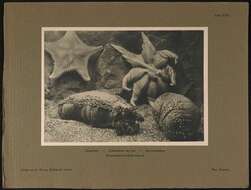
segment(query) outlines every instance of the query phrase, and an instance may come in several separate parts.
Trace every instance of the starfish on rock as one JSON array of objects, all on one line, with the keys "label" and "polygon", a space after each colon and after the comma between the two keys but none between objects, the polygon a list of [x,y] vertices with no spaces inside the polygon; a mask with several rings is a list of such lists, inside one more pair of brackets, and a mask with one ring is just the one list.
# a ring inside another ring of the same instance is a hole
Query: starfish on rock
[{"label": "starfish on rock", "polygon": [[167,90],[171,86],[176,86],[176,73],[173,67],[177,64],[178,56],[174,53],[166,49],[162,50],[157,50],[146,35],[143,32],[141,33],[143,42],[142,46],[142,50],[141,54],[136,54],[131,52],[120,46],[113,44],[110,45],[117,50],[121,54],[124,59],[134,67],[124,77],[122,81],[122,88],[128,91],[132,90],[132,96],[130,102],[134,106],[139,97],[145,94],[148,99],[148,101],[152,98],[156,98]]},{"label": "starfish on rock", "polygon": [[80,40],[76,33],[72,31],[68,31],[62,38],[55,42],[45,42],[45,50],[49,53],[50,53],[54,61],[54,66],[53,71],[49,77],[52,81],[58,78],[63,74],[70,71],[76,71],[81,77],[84,81],[90,81],[91,79],[89,74],[88,67],[89,58],[94,54],[103,49],[103,46],[99,46],[95,47],[93,46],[89,46]]}]

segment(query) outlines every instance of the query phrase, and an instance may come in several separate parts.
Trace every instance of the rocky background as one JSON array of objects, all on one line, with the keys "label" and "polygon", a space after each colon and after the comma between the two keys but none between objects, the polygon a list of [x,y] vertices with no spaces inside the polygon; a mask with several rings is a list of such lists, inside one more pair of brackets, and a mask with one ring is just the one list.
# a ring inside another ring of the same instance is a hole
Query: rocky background
[{"label": "rocky background", "polygon": [[[60,142],[81,142],[85,141],[89,142],[108,141],[162,141],[166,140],[158,129],[153,120],[150,106],[146,105],[138,106],[138,111],[146,118],[142,124],[140,134],[133,136],[118,137],[112,129],[103,129],[93,128],[80,122],[61,120],[57,114],[57,103],[64,98],[74,93],[96,89],[106,89],[116,93],[120,93],[122,77],[130,70],[131,66],[121,57],[119,53],[110,46],[111,43],[117,44],[134,53],[140,53],[141,49],[142,41],[140,32],[129,31],[127,32],[116,31],[108,32],[88,32],[78,31],[77,34],[82,41],[89,45],[95,46],[104,45],[105,47],[103,51],[92,56],[89,63],[89,70],[92,80],[88,82],[83,81],[79,75],[75,72],[66,73],[52,83],[48,78],[53,69],[53,60],[48,52],[45,51],[44,75],[45,87],[45,141]],[[179,60],[177,70],[177,83],[176,87],[169,90],[177,93],[185,95],[193,101],[203,112],[203,32],[199,31],[144,31],[157,50],[166,49],[171,50],[179,56]],[[55,41],[61,38],[66,33],[63,31],[45,32],[45,41]],[[201,140],[202,134],[198,136],[198,140]],[[204,130],[201,126],[201,132]],[[126,94],[124,98],[128,98]]]}]

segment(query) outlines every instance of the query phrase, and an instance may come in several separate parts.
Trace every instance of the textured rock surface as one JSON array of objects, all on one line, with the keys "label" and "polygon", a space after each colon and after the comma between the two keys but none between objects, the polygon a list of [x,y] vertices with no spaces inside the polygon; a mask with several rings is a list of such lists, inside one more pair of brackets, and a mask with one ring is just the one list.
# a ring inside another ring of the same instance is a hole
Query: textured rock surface
[{"label": "textured rock surface", "polygon": [[99,75],[99,79],[98,79],[96,84],[97,88],[103,88],[101,87],[108,89],[121,87],[123,76],[125,76],[128,71],[129,71],[130,67],[130,65],[125,62],[121,57],[111,46],[107,45],[105,49],[99,58],[97,65],[97,72]]}]

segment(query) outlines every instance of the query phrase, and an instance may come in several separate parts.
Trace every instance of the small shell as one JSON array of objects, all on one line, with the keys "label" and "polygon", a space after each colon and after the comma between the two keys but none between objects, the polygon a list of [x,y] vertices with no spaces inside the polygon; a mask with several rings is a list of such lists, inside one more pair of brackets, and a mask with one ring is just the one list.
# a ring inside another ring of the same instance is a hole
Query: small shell
[{"label": "small shell", "polygon": [[95,127],[105,128],[106,127],[110,127],[115,129],[118,135],[129,134],[133,134],[139,132],[139,124],[143,119],[135,110],[134,112],[134,108],[123,99],[121,97],[111,94],[107,92],[99,91],[89,91],[85,92],[79,93],[69,96],[58,105],[58,111],[59,115],[62,119],[82,121]]},{"label": "small shell", "polygon": [[152,108],[153,107],[155,119],[158,124],[160,128],[165,134],[167,138],[172,141],[176,141],[197,140],[194,139],[199,127],[200,121],[200,112],[198,108],[192,101],[185,97],[185,96],[173,93],[165,93],[156,99],[156,101],[151,103]]}]

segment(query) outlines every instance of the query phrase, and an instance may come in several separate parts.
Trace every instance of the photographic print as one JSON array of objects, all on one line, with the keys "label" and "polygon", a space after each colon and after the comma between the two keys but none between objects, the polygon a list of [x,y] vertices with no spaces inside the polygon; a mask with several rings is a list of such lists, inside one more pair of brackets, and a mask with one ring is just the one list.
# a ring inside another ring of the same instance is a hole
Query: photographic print
[{"label": "photographic print", "polygon": [[41,145],[155,145],[208,145],[208,103],[207,99],[208,93],[207,66],[208,58],[208,38],[207,27],[77,27],[43,27],[41,31],[41,87],[41,114],[42,118],[41,129]]}]

